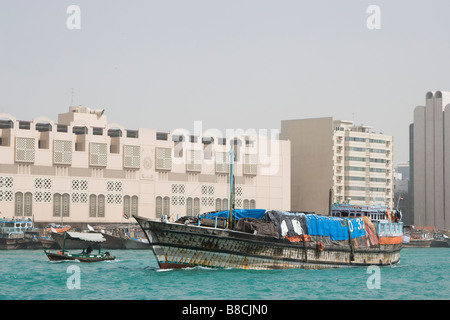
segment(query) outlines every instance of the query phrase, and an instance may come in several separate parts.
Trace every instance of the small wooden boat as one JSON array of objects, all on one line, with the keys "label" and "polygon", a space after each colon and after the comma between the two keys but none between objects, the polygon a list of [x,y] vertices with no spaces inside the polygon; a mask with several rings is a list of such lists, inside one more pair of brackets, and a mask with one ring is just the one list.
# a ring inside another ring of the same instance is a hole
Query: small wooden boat
[{"label": "small wooden boat", "polygon": [[76,260],[77,260],[81,262],[95,262],[109,260],[115,260],[115,256],[112,256],[107,252],[99,254],[72,254],[67,251],[63,254],[63,252],[61,251],[55,252],[51,252],[47,250],[45,250],[45,252],[50,261]]},{"label": "small wooden boat", "polygon": [[[114,260],[116,256],[113,256],[108,252],[101,253],[101,243],[106,240],[101,233],[90,233],[68,232],[67,230],[64,234],[64,240],[62,250],[55,251],[47,250],[43,250],[46,254],[50,261],[77,260],[81,262],[95,262],[109,260]],[[66,240],[77,241],[84,243],[84,245],[87,249],[80,253],[72,253],[66,250],[65,245]],[[92,253],[92,244],[94,243],[98,244],[98,253]]]}]

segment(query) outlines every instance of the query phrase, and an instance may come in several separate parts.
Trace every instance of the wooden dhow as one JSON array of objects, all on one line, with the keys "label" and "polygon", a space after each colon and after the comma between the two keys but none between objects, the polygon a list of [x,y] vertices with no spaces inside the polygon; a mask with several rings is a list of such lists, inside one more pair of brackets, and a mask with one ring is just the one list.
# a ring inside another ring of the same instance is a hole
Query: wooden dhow
[{"label": "wooden dhow", "polygon": [[216,268],[262,269],[281,269],[298,268],[317,269],[349,266],[388,265],[399,263],[402,244],[403,223],[383,219],[374,221],[368,216],[341,217],[316,215],[312,213],[255,209],[249,210],[234,210],[234,179],[233,174],[234,152],[232,148],[229,153],[230,157],[230,207],[228,211],[204,214],[197,217],[185,217],[174,222],[169,222],[170,217],[164,216],[158,221],[139,216],[134,216],[144,232],[161,269],[194,267],[198,266]]},{"label": "wooden dhow", "polygon": [[[240,218],[234,230],[220,227],[220,221],[213,226],[207,226],[207,217],[200,217],[198,224],[185,224],[154,220],[135,216],[148,238],[150,247],[153,251],[161,269],[194,267],[198,266],[216,268],[265,269],[277,269],[300,268],[312,269],[331,268],[348,266],[389,265],[399,262],[401,246],[401,224],[388,226],[382,236],[376,232],[377,225],[373,228],[361,218],[351,219],[274,211],[266,211],[262,219],[248,218]],[[303,221],[311,220],[308,226],[316,225],[316,230],[301,227]],[[330,225],[338,226],[343,224],[342,229],[335,232],[328,232]],[[352,229],[359,229],[361,235],[353,237]],[[344,237],[347,230],[347,238]]]}]

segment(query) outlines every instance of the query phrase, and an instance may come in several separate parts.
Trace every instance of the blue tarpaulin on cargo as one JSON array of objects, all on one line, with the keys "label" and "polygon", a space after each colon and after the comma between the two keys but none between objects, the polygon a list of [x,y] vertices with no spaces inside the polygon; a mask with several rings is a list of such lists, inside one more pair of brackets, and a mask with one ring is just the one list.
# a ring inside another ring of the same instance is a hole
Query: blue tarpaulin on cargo
[{"label": "blue tarpaulin on cargo", "polygon": [[350,230],[352,239],[360,237],[365,235],[364,224],[362,218],[348,219],[345,218],[322,216],[314,214],[305,215],[306,221],[308,228],[308,234],[310,235],[329,236],[331,240],[349,240],[349,235],[348,230]]},{"label": "blue tarpaulin on cargo", "polygon": [[[238,220],[242,218],[249,218],[262,219],[266,211],[265,209],[235,209],[237,210],[233,210],[233,219]],[[203,214],[199,216],[202,218],[213,219],[216,217],[228,218],[229,214],[229,210],[225,210],[225,211]]]}]

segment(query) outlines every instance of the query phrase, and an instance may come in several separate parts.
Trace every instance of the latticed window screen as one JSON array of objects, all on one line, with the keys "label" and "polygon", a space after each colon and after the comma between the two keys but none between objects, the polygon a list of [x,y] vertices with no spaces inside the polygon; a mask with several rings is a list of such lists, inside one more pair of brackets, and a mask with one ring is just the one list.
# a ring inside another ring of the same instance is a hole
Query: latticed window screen
[{"label": "latticed window screen", "polygon": [[257,174],[257,155],[255,154],[245,154],[244,161],[244,174],[255,175]]},{"label": "latticed window screen", "polygon": [[202,168],[202,161],[201,157],[202,151],[200,150],[187,150],[187,161],[186,170],[189,171],[200,172]]},{"label": "latticed window screen", "polygon": [[214,198],[212,197],[201,197],[201,203],[202,207],[213,207],[214,205]]},{"label": "latticed window screen", "polygon": [[171,196],[171,205],[178,206],[184,206],[185,204],[185,197],[183,196]]},{"label": "latticed window screen", "polygon": [[72,195],[71,199],[73,204],[74,203],[88,203],[88,192],[87,194],[88,186],[88,180],[82,179],[73,179],[71,183]]},{"label": "latticed window screen", "polygon": [[28,138],[16,137],[16,145],[15,160],[18,162],[34,162],[35,160],[35,139],[33,138]]},{"label": "latticed window screen", "polygon": [[0,179],[0,190],[11,189],[12,189],[14,184],[14,180],[13,177],[3,176],[1,176]]},{"label": "latticed window screen", "polygon": [[156,169],[163,170],[171,170],[172,166],[172,159],[171,152],[172,152],[170,148],[156,148]]},{"label": "latticed window screen", "polygon": [[122,204],[122,192],[123,188],[122,181],[117,180],[110,180],[106,182],[106,187],[107,191],[106,200],[107,204],[115,204],[117,205]]},{"label": "latticed window screen", "polygon": [[171,205],[178,206],[184,206],[186,202],[186,199],[184,195],[185,191],[185,185],[183,184],[172,184],[171,187],[172,196],[170,197],[170,201]]},{"label": "latticed window screen", "polygon": [[227,152],[220,152],[216,151],[215,153],[216,163],[216,173],[229,173],[229,167],[230,163],[229,156]]},{"label": "latticed window screen", "polygon": [[214,195],[214,186],[210,185],[202,185],[201,188],[201,194],[204,195]]},{"label": "latticed window screen", "polygon": [[185,192],[185,185],[183,184],[172,184],[171,187],[171,192],[174,194],[184,194]]},{"label": "latticed window screen", "polygon": [[122,190],[122,182],[120,181],[107,181],[107,191],[110,192],[121,192]]},{"label": "latticed window screen", "polygon": [[51,189],[52,184],[52,180],[47,178],[35,178],[35,182],[34,185],[35,189]]},{"label": "latticed window screen", "polygon": [[0,202],[12,202],[13,200],[13,191],[11,190],[0,190]]},{"label": "latticed window screen", "polygon": [[0,176],[0,202],[12,202],[13,200],[13,191],[12,189],[14,184],[14,180],[13,177],[4,176]]},{"label": "latticed window screen", "polygon": [[49,178],[35,178],[34,183],[35,192],[34,193],[34,200],[35,202],[39,202],[50,203],[52,200],[52,196],[51,192],[45,190],[50,190],[52,186],[52,180]]},{"label": "latticed window screen", "polygon": [[54,140],[54,155],[53,160],[55,164],[71,164],[72,162],[72,141]]},{"label": "latticed window screen", "polygon": [[90,165],[93,166],[106,166],[107,164],[107,144],[105,143],[92,143],[94,142],[90,143]]},{"label": "latticed window screen", "polygon": [[136,169],[140,168],[140,146],[124,145],[124,162],[123,166],[127,168],[136,168]]},{"label": "latticed window screen", "polygon": [[49,192],[35,191],[34,196],[35,203],[36,202],[50,203],[52,199],[51,192]]}]

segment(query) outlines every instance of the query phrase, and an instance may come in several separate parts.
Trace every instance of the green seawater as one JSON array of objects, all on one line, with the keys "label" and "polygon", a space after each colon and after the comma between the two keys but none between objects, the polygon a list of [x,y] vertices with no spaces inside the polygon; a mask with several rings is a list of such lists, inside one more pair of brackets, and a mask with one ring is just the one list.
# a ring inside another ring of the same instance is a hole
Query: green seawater
[{"label": "green seawater", "polygon": [[343,299],[362,300],[372,299],[405,300],[450,300],[450,248],[406,248],[401,250],[401,260],[399,264],[369,270],[365,267],[358,267],[318,270],[266,270],[262,271],[246,270],[197,268],[174,270],[159,270],[151,250],[110,250],[117,260],[94,263],[65,262],[50,262],[42,250],[30,250],[0,251],[0,300],[180,300],[222,300],[226,299],[237,300],[339,300]]}]

